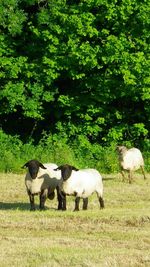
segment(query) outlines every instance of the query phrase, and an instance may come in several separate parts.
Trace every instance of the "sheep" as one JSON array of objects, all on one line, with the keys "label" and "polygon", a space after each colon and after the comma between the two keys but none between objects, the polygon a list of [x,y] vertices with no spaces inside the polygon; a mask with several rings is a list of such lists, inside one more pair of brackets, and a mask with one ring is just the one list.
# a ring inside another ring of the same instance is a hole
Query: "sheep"
[{"label": "sheep", "polygon": [[57,190],[58,206],[58,210],[63,209],[62,195],[59,192],[59,186],[58,186],[61,180],[61,172],[55,172],[54,169],[58,167],[56,164],[52,163],[47,163],[43,164],[37,160],[30,160],[23,165],[22,168],[26,167],[29,169],[28,170],[25,177],[25,183],[30,202],[30,210],[35,210],[34,197],[35,195],[39,195],[40,204],[39,207],[42,211],[44,208],[45,202],[47,197],[52,200],[55,196],[55,189]]},{"label": "sheep", "polygon": [[88,198],[92,193],[96,192],[97,193],[98,201],[99,199],[100,208],[104,208],[104,201],[102,197],[103,195],[103,187],[102,178],[99,172],[95,169],[80,169],[80,170],[73,166],[66,164],[58,167],[54,170],[61,170],[62,182],[60,191],[65,195],[71,195],[75,196],[75,206],[74,211],[79,211],[79,206],[80,198],[84,199],[83,200],[83,209],[86,210],[88,206]]},{"label": "sheep", "polygon": [[144,178],[145,180],[146,178],[144,168],[144,160],[141,151],[138,149],[133,147],[133,148],[128,149],[124,146],[117,146],[117,150],[118,154],[119,164],[121,169],[121,173],[124,181],[125,177],[124,171],[128,171],[129,174],[128,175],[129,183],[132,183],[132,178],[133,180],[132,173],[132,172],[141,168]]}]

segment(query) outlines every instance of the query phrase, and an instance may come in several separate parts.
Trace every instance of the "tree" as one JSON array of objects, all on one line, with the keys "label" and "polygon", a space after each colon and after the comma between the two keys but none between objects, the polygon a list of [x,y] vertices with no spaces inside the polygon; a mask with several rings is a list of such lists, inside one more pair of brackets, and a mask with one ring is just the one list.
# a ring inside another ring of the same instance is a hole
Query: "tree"
[{"label": "tree", "polygon": [[[150,58],[149,53],[149,20],[150,4],[148,0],[124,0],[120,1],[94,0],[69,1],[61,0],[56,1],[52,0],[43,1],[35,0],[21,1],[14,0],[10,1],[2,1],[0,27],[1,25],[1,64],[2,68],[0,101],[1,105],[1,117],[8,121],[14,117],[18,120],[20,118],[20,127],[16,125],[15,129],[24,137],[22,126],[28,125],[27,136],[32,134],[40,139],[42,129],[55,133],[59,132],[66,133],[69,138],[73,138],[79,135],[85,135],[92,142],[111,143],[112,141],[119,142],[126,140],[140,141],[148,135],[149,119],[149,100],[150,96],[149,77]],[[2,123],[2,127],[12,131],[7,123]]]}]

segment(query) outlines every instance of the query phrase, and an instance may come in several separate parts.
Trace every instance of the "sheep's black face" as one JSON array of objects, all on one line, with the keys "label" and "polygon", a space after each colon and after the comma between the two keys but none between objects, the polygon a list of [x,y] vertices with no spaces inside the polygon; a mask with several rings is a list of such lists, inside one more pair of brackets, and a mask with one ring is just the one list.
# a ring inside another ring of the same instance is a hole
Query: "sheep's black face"
[{"label": "sheep's black face", "polygon": [[30,166],[28,167],[30,175],[32,179],[36,179],[39,169],[39,167],[37,166]]},{"label": "sheep's black face", "polygon": [[36,160],[31,160],[27,162],[23,167],[28,167],[29,172],[32,179],[35,179],[37,176],[39,169],[40,166],[42,169],[46,169],[43,165],[43,164]]},{"label": "sheep's black face", "polygon": [[63,180],[65,181],[71,176],[72,170],[71,166],[64,166],[61,171]]},{"label": "sheep's black face", "polygon": [[54,170],[61,170],[61,175],[63,180],[66,181],[71,176],[72,170],[78,171],[78,169],[70,165],[66,164],[67,165],[62,165],[60,166],[56,169]]}]

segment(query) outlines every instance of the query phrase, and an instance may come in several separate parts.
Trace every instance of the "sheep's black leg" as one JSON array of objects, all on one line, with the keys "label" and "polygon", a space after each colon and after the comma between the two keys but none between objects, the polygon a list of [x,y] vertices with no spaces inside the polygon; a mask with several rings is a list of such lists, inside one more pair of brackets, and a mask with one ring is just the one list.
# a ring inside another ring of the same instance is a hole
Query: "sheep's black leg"
[{"label": "sheep's black leg", "polygon": [[57,194],[58,206],[58,210],[66,210],[66,195],[62,192],[61,192],[59,187],[55,188],[57,189]]},{"label": "sheep's black leg", "polygon": [[30,203],[30,210],[33,211],[35,210],[34,197],[34,195],[29,192],[28,192]]},{"label": "sheep's black leg", "polygon": [[145,167],[141,166],[142,174],[143,172],[144,179],[146,179],[145,170],[144,172],[144,168]]},{"label": "sheep's black leg", "polygon": [[128,176],[129,180],[130,185],[132,182],[132,173],[130,169]]},{"label": "sheep's black leg", "polygon": [[88,204],[88,198],[83,198],[83,210],[87,210]]},{"label": "sheep's black leg", "polygon": [[63,196],[62,199],[62,210],[66,210],[66,196],[63,192],[62,195]]},{"label": "sheep's black leg", "polygon": [[63,205],[62,204],[63,199],[62,201],[62,196],[60,192],[59,187],[55,188],[57,189],[57,194],[58,206],[58,210],[62,210]]},{"label": "sheep's black leg", "polygon": [[46,195],[45,190],[42,190],[40,194],[40,205],[39,206],[40,210],[44,210],[45,208]]},{"label": "sheep's black leg", "polygon": [[102,208],[100,209],[104,208],[104,201],[102,197],[99,197],[100,208]]},{"label": "sheep's black leg", "polygon": [[79,211],[79,207],[80,197],[76,197],[75,200],[75,207],[74,211]]},{"label": "sheep's black leg", "polygon": [[122,178],[123,183],[125,180],[125,174],[123,170],[121,170]]}]

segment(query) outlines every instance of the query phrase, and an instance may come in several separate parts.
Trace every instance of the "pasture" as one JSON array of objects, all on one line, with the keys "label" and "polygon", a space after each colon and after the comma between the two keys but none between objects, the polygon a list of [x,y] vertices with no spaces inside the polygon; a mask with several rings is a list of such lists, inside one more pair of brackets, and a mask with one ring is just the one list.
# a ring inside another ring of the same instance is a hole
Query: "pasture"
[{"label": "pasture", "polygon": [[[37,205],[37,209],[34,213],[29,211],[30,206],[24,183],[24,174],[1,173],[0,177],[1,181],[0,194],[0,267],[6,267],[10,266],[17,267],[71,267],[75,266],[80,267],[125,267],[150,267],[150,174],[147,174],[147,180],[143,179],[142,174],[138,173],[134,174],[135,178],[133,184],[123,183],[119,174],[104,174],[104,193],[105,209],[100,211],[96,193],[89,198],[89,206],[87,211],[73,212],[74,204],[74,198],[67,196],[67,211],[56,211],[57,200],[47,200],[46,205],[47,209],[44,211],[39,211]],[[36,202],[38,205],[38,197],[36,197]],[[82,199],[80,204],[82,205]]]}]

